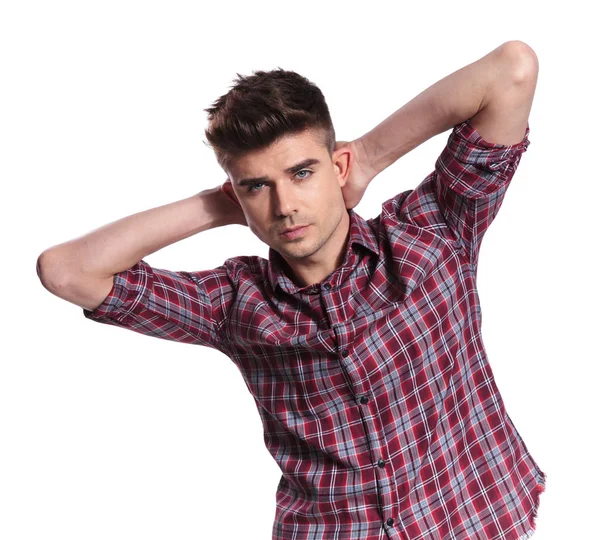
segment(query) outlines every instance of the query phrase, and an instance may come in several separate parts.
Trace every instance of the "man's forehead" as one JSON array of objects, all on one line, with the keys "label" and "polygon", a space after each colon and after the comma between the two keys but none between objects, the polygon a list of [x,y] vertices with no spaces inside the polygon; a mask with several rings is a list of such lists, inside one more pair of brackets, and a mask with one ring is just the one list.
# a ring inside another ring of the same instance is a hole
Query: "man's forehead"
[{"label": "man's forehead", "polygon": [[290,172],[301,163],[312,159],[311,165],[321,163],[323,159],[323,144],[317,133],[313,130],[308,130],[298,133],[285,135],[273,143],[266,149],[251,151],[231,161],[229,167],[231,175],[240,179],[244,177],[262,175],[264,170],[275,164],[277,171],[286,173]]}]

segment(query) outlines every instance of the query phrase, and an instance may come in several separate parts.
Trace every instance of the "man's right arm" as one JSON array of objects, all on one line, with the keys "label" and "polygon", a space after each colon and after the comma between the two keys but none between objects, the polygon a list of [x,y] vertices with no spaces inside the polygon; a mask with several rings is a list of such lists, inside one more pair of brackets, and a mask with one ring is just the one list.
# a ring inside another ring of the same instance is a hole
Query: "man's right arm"
[{"label": "man's right arm", "polygon": [[246,224],[243,211],[226,197],[219,186],[205,190],[188,198],[131,215],[103,226],[85,235],[47,249],[38,257],[36,269],[44,287],[57,296],[91,311],[101,304],[111,290],[115,274],[130,268],[146,256],[166,246],[206,230],[229,224]]}]

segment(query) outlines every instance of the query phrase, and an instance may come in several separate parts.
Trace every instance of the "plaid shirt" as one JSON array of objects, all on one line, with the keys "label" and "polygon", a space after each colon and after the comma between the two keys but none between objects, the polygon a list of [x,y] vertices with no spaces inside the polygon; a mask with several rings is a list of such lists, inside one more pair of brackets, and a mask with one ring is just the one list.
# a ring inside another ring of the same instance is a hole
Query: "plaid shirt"
[{"label": "plaid shirt", "polygon": [[264,428],[265,445],[283,472],[277,488],[273,540],[488,539],[522,540],[533,535],[540,493],[545,489],[546,475],[537,465],[507,413],[484,349],[481,332],[482,318],[476,283],[477,262],[481,240],[497,213],[523,152],[528,148],[529,124],[522,142],[509,146],[486,142],[467,120],[455,126],[433,170],[416,189],[404,191],[383,203],[381,214],[367,221],[350,209],[350,234],[343,263],[318,284],[299,288],[282,270],[282,257],[270,247],[268,260],[257,256],[238,256],[213,269],[190,272],[153,268],[143,260],[115,276],[112,291],[94,311],[84,310],[84,317],[155,337],[211,347],[227,355],[239,369],[257,405]]}]

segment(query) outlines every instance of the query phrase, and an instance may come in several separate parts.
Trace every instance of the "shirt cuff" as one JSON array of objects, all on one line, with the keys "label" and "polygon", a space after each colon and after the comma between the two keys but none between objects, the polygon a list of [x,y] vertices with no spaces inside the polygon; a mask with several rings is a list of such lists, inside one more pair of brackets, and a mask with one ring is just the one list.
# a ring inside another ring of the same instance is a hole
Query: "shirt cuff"
[{"label": "shirt cuff", "polygon": [[110,319],[121,321],[132,312],[134,308],[142,302],[146,293],[149,291],[148,283],[151,283],[151,268],[145,261],[141,260],[130,268],[118,273],[113,276],[113,285],[110,291],[102,303],[93,310],[83,308],[83,315],[88,319],[97,320]]},{"label": "shirt cuff", "polygon": [[437,169],[444,172],[441,179],[454,191],[469,198],[476,198],[490,194],[506,184],[513,176],[521,156],[527,149],[530,143],[529,138],[530,127],[528,121],[523,139],[518,143],[509,145],[487,142],[471,124],[469,119],[455,126],[442,153],[438,159]]}]

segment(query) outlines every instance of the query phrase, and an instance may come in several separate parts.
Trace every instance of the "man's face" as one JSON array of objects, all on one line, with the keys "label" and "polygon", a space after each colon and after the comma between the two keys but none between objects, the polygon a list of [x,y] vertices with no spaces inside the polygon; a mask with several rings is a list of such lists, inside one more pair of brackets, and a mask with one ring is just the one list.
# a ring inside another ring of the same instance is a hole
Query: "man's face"
[{"label": "man's face", "polygon": [[[341,232],[341,227],[348,226],[347,211],[341,190],[347,178],[348,152],[335,151],[331,159],[315,131],[307,131],[300,134],[286,136],[266,149],[252,152],[236,160],[227,171],[235,193],[242,207],[249,227],[253,233],[290,262],[302,260],[314,256],[310,261],[317,264],[334,254],[333,244],[338,244],[342,233],[345,239],[347,230]],[[296,238],[287,238],[281,234],[285,229],[298,226],[307,226]]]}]

